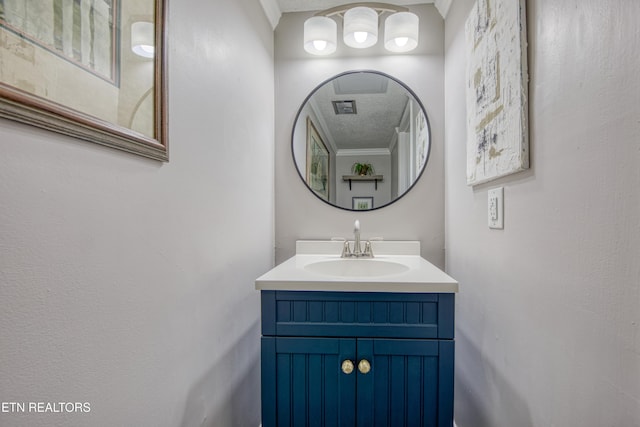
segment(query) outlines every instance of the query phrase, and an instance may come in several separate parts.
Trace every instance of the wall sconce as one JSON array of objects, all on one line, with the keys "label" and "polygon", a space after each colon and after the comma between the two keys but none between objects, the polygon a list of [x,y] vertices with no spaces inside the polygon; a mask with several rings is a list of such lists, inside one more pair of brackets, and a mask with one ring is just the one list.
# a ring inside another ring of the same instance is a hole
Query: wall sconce
[{"label": "wall sconce", "polygon": [[137,55],[146,58],[153,58],[155,54],[154,32],[155,28],[153,23],[139,21],[141,22],[134,22],[131,26],[131,50]]},{"label": "wall sconce", "polygon": [[416,48],[418,44],[419,24],[418,16],[408,11],[408,8],[384,3],[357,3],[351,5],[347,4],[319,12],[305,22],[304,27],[304,49],[309,53],[316,55],[327,55],[335,52],[337,45],[337,24],[330,16],[339,16],[343,18],[343,40],[346,45],[353,48],[367,48],[376,44],[378,40],[378,17],[386,12],[392,13],[385,21],[384,47],[391,52],[407,52]]}]

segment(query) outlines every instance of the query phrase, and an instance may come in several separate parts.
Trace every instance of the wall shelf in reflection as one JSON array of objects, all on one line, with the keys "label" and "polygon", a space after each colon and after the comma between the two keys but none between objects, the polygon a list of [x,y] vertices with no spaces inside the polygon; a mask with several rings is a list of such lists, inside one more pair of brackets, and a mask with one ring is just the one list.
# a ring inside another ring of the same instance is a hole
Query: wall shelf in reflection
[{"label": "wall shelf in reflection", "polygon": [[352,181],[375,181],[375,189],[377,192],[378,185],[378,181],[383,181],[383,175],[363,175],[365,176],[357,175],[343,175],[342,177],[343,181],[348,181],[350,191],[352,188]]}]

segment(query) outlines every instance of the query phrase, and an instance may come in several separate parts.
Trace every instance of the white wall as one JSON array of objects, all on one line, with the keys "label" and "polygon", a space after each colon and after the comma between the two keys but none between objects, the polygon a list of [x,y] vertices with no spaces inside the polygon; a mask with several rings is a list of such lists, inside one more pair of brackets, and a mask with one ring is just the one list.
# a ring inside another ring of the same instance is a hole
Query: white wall
[{"label": "white wall", "polygon": [[[352,204],[353,197],[373,197],[373,206],[377,207],[388,204],[391,199],[391,154],[358,154],[356,150],[350,150],[345,154],[337,155],[335,160],[336,178],[336,200],[339,205],[350,208]],[[374,181],[352,181],[350,190],[349,182],[342,179],[343,175],[352,175],[352,165],[357,162],[362,162],[371,163],[374,169],[374,175],[383,175],[383,181],[377,182],[377,191]],[[371,153],[371,151],[365,151],[365,153]]]},{"label": "white wall", "polygon": [[260,419],[259,358],[259,296],[252,281],[273,265],[273,152],[274,116],[273,33],[257,1],[247,0],[205,1],[169,1],[169,93],[170,163],[163,164],[5,120],[0,120],[0,401],[91,402],[90,414],[0,414],[1,426],[258,426]]},{"label": "white wall", "polygon": [[[455,415],[458,427],[640,426],[640,191],[640,82],[636,76],[640,65],[640,30],[637,24],[640,2],[629,0],[619,2],[528,0],[530,86],[531,170],[474,188],[465,185],[465,87],[464,22],[474,1],[455,0],[446,22],[446,215],[447,271],[460,282],[456,311],[457,330]],[[487,189],[500,186],[505,187],[505,230],[499,231],[487,228]]]},{"label": "white wall", "polygon": [[[422,241],[422,255],[437,265],[444,266],[444,211],[443,132],[444,128],[443,67],[443,20],[433,5],[424,5],[411,8],[420,15],[422,32],[418,51],[411,55],[388,55],[379,49],[356,51],[340,45],[337,52],[329,58],[311,57],[302,50],[302,32],[304,20],[313,14],[306,13],[288,13],[283,15],[275,32],[276,140],[275,144],[276,228],[276,262],[282,262],[294,254],[295,240],[304,238],[319,239],[335,236],[352,237],[354,219],[360,219],[363,237],[382,236],[386,239],[417,239]],[[355,213],[338,209],[322,202],[313,195],[299,178],[293,164],[291,150],[291,131],[297,111],[307,95],[320,83],[342,72],[356,69],[370,69],[382,71],[399,79],[412,88],[425,106],[433,134],[431,156],[425,172],[412,191],[396,203],[381,210]]]}]

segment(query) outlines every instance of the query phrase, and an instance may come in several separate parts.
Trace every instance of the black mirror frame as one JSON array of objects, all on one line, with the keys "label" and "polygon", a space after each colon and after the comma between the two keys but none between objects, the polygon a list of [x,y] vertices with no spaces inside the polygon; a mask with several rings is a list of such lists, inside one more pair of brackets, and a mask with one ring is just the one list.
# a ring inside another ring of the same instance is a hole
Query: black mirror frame
[{"label": "black mirror frame", "polygon": [[[333,207],[343,210],[353,212],[369,212],[384,208],[393,204],[400,200],[413,189],[422,176],[429,162],[432,146],[430,121],[424,106],[415,92],[404,83],[398,79],[386,73],[375,70],[365,69],[363,70],[352,70],[340,73],[323,81],[315,87],[303,101],[294,119],[291,134],[291,153],[294,166],[301,180],[307,188],[316,198]],[[428,150],[426,155],[425,162],[422,168],[412,184],[400,195],[393,200],[386,204],[366,210],[357,210],[350,208],[340,206],[322,198],[310,188],[299,168],[296,162],[294,150],[295,127],[305,106],[310,99],[321,87],[338,78],[347,75],[359,73],[373,73],[387,78],[401,85],[414,99],[424,114],[429,138]]]}]

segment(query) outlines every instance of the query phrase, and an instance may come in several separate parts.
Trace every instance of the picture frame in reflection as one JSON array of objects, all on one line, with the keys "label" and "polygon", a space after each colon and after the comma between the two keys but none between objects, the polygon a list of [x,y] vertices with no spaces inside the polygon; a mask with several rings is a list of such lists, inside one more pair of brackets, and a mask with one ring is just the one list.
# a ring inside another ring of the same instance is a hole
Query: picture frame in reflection
[{"label": "picture frame in reflection", "polygon": [[307,137],[306,160],[306,182],[310,189],[321,198],[328,201],[330,194],[330,159],[329,152],[322,138],[318,132],[311,118],[307,117]]},{"label": "picture frame in reflection", "polygon": [[373,197],[352,197],[352,209],[355,210],[369,210],[373,209]]}]

